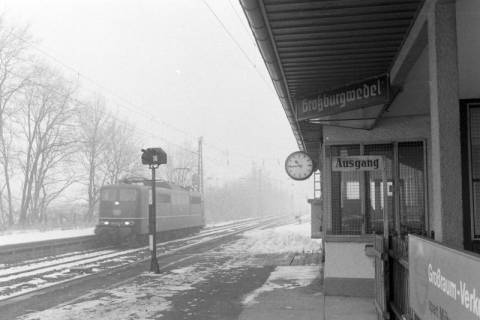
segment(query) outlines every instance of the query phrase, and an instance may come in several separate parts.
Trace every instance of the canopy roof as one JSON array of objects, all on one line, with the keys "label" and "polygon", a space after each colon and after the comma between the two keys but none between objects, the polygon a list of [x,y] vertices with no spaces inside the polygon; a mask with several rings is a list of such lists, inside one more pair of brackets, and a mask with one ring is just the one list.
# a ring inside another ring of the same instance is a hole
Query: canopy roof
[{"label": "canopy roof", "polygon": [[[295,100],[316,95],[324,91],[388,72],[415,18],[417,12],[423,1],[418,0],[240,0],[261,53],[290,123],[300,149],[312,153],[318,153],[322,136],[322,126],[326,124],[359,127],[372,127],[384,108],[378,107],[370,112],[363,110],[356,113],[367,114],[369,118],[360,118],[355,114],[342,115],[321,119],[297,121],[295,109]],[[348,124],[344,119],[352,119],[358,122],[358,126],[352,122]]]}]

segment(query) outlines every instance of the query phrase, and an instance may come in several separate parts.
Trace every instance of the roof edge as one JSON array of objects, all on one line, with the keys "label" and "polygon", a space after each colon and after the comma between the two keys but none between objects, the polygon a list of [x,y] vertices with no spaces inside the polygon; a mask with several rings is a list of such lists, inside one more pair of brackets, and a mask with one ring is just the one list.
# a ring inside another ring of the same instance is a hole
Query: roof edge
[{"label": "roof edge", "polygon": [[293,112],[293,102],[287,88],[282,68],[278,60],[278,56],[271,37],[271,32],[264,15],[263,2],[260,0],[240,0],[241,5],[264,62],[283,108],[291,127],[299,149],[303,151],[307,151],[296,116]]}]

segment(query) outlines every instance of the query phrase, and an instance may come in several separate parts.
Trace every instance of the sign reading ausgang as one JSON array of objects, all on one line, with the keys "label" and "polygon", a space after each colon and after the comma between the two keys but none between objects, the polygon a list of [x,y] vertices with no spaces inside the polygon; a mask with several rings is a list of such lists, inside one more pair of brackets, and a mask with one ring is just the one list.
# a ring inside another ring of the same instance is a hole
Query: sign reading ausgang
[{"label": "sign reading ausgang", "polygon": [[384,161],[383,156],[347,156],[343,157],[332,157],[332,171],[379,171],[383,170],[384,166]]},{"label": "sign reading ausgang", "polygon": [[409,300],[410,306],[421,320],[436,319],[460,319],[464,320],[475,319],[480,319],[480,257],[475,255],[443,246],[435,242],[415,236],[409,235]]},{"label": "sign reading ausgang", "polygon": [[311,119],[357,109],[373,106],[385,104],[389,102],[390,90],[390,85],[388,75],[382,75],[377,77],[367,79],[363,81],[328,91],[322,93],[314,97],[310,97],[295,101],[297,113],[297,119],[302,120]]}]

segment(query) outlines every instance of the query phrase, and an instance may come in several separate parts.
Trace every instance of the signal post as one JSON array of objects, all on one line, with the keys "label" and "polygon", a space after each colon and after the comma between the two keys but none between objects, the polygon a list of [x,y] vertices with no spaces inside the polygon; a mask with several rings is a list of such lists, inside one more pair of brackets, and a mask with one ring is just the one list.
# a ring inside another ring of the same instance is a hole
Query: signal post
[{"label": "signal post", "polygon": [[160,273],[159,268],[156,252],[156,184],[156,179],[155,170],[162,164],[167,164],[167,156],[164,150],[160,148],[149,148],[147,149],[142,149],[142,155],[141,159],[143,164],[148,165],[152,172],[152,206],[150,211],[149,209],[149,248],[151,252],[151,260],[150,271],[156,273],[156,274]]}]

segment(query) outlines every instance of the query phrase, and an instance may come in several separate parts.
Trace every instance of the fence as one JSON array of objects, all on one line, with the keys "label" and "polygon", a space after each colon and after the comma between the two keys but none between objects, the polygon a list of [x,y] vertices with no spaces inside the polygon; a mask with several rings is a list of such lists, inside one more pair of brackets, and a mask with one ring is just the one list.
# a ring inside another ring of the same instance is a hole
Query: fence
[{"label": "fence", "polygon": [[390,279],[389,285],[390,289],[389,306],[392,313],[396,319],[412,319],[412,313],[409,306],[408,267],[408,236],[392,236],[389,240],[389,249]]}]

